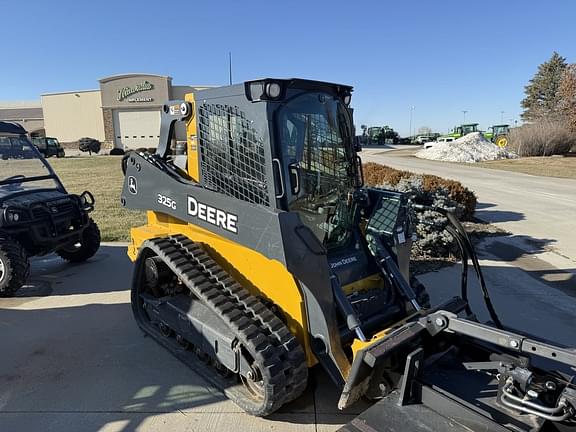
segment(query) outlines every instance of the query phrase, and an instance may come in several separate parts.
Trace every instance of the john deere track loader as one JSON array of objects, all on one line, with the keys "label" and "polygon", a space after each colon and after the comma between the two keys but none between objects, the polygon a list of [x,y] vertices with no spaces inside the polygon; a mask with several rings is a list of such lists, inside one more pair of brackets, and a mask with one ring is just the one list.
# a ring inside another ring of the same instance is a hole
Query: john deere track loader
[{"label": "john deere track loader", "polygon": [[[469,258],[480,277],[478,261],[462,227],[450,213],[446,214],[453,224],[449,229],[461,248],[465,264],[461,297],[431,309],[426,292],[409,274],[409,256],[413,233],[410,221],[410,203],[402,193],[363,187],[362,168],[355,144],[349,86],[297,79],[263,79],[226,87],[203,90],[166,103],[162,113],[160,146],[155,154],[131,152],[124,159],[125,181],[121,202],[127,208],[148,210],[148,224],[132,230],[128,254],[135,264],[132,288],[132,307],[138,325],[164,347],[216,385],[249,414],[265,416],[300,396],[307,384],[309,369],[317,363],[327,371],[340,394],[339,407],[345,408],[364,396],[383,400],[372,407],[382,416],[370,430],[442,430],[445,424],[456,430],[534,431],[573,425],[576,391],[571,375],[560,371],[576,364],[576,352],[502,328],[485,291],[486,302],[493,317],[491,325],[476,322],[467,302],[466,279]],[[187,147],[172,145],[177,122],[186,124]],[[533,358],[552,360],[555,369],[545,370],[533,366]]]}]

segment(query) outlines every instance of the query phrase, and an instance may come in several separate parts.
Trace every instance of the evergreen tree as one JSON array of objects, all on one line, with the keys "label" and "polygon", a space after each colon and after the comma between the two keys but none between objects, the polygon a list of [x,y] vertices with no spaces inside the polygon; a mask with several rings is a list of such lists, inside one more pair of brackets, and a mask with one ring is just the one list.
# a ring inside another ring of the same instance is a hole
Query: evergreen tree
[{"label": "evergreen tree", "polygon": [[570,64],[565,71],[559,89],[561,100],[561,110],[571,130],[576,134],[576,64]]},{"label": "evergreen tree", "polygon": [[524,109],[522,114],[522,118],[527,121],[534,121],[541,118],[549,118],[553,119],[559,117],[561,110],[561,99],[559,89],[564,73],[567,67],[566,59],[555,52],[554,52],[550,60],[540,65],[536,74],[525,88],[526,97],[522,100],[521,104]]}]

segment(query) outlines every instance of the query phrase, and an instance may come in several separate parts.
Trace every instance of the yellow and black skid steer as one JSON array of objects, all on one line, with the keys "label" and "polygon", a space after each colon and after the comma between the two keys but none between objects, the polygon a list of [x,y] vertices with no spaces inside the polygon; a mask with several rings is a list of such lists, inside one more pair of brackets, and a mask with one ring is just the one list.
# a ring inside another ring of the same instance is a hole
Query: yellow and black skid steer
[{"label": "yellow and black skid steer", "polygon": [[[365,187],[350,107],[352,87],[302,79],[261,79],[230,86],[197,91],[163,105],[159,146],[156,153],[129,152],[122,161],[126,178],[120,202],[127,208],[147,210],[148,223],[132,230],[128,254],[135,264],[131,297],[134,316],[144,332],[217,386],[247,413],[264,417],[300,396],[306,388],[309,369],[318,364],[328,372],[340,394],[338,406],[344,409],[363,397],[381,400],[348,426],[347,430],[539,431],[575,427],[576,387],[571,371],[576,365],[576,351],[570,347],[561,347],[503,327],[492,306],[473,247],[457,219],[448,212],[449,230],[463,252],[462,295],[432,309],[425,288],[409,274],[410,247],[414,237],[409,200],[400,192]],[[467,300],[467,277],[469,261],[480,279],[491,321],[483,324],[475,319]],[[178,122],[186,125],[186,144],[174,142]]]}]

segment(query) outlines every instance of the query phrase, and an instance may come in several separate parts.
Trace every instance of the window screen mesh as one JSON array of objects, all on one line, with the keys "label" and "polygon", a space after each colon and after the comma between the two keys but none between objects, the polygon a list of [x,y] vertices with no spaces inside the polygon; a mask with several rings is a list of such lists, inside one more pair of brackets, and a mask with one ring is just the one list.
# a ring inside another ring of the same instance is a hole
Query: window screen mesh
[{"label": "window screen mesh", "polygon": [[263,139],[251,125],[244,112],[237,107],[221,104],[204,104],[199,106],[198,113],[199,140],[201,156],[200,168],[203,182],[206,187],[236,198],[255,204],[270,205],[266,171],[265,156]]},{"label": "window screen mesh", "polygon": [[304,151],[302,157],[301,166],[311,171],[315,171],[334,176],[347,176],[346,172],[347,162],[342,141],[336,128],[329,124],[325,115],[315,114],[298,114],[293,117],[306,126]]},{"label": "window screen mesh", "polygon": [[396,226],[397,226],[398,216],[401,204],[399,199],[394,198],[382,197],[376,206],[368,222],[368,228],[385,235],[394,235]]}]

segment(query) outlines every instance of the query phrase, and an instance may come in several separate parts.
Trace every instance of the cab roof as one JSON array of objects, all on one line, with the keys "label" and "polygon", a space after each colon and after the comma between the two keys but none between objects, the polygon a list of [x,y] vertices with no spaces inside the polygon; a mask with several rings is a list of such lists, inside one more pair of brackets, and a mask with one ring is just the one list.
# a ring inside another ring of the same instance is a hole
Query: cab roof
[{"label": "cab roof", "polygon": [[11,122],[6,122],[0,121],[0,134],[16,134],[20,135],[28,133],[27,132],[20,124]]}]

